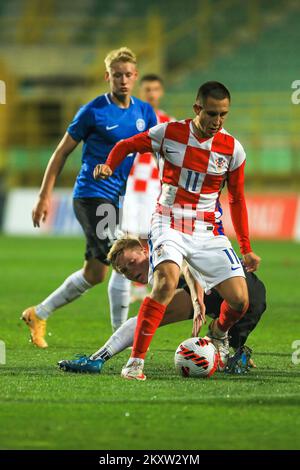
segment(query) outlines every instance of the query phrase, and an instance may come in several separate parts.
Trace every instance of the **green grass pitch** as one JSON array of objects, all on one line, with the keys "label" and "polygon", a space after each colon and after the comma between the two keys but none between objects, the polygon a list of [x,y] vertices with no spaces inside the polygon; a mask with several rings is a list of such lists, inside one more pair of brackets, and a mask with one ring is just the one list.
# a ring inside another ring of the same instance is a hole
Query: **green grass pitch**
[{"label": "green grass pitch", "polygon": [[[300,366],[292,363],[292,342],[300,339],[299,292],[300,252],[299,245],[291,243],[255,242],[254,249],[262,258],[260,276],[266,284],[268,295],[268,308],[258,328],[250,337],[248,343],[253,349],[258,369],[244,376],[227,376],[220,373],[208,380],[184,379],[176,376],[173,365],[174,352],[180,341],[190,336],[191,321],[163,328],[157,332],[147,359],[146,372],[149,378],[145,383],[123,381],[118,374],[129,354],[128,350],[107,363],[101,375],[71,375],[60,372],[56,366],[57,361],[81,352],[93,353],[111,334],[106,285],[98,286],[74,303],[56,312],[48,322],[48,350],[39,350],[29,344],[27,327],[18,319],[23,309],[40,301],[63,281],[66,276],[81,266],[84,241],[79,239],[45,238],[16,238],[0,237],[1,282],[0,339],[6,342],[7,364],[0,366],[0,449],[241,449],[300,449]],[[138,305],[131,308],[131,314],[136,314]]]}]

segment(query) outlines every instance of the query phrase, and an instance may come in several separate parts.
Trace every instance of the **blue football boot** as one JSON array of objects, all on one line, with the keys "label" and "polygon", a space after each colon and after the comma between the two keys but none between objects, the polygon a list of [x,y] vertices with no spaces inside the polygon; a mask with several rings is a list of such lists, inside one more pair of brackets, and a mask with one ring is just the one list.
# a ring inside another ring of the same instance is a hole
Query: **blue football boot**
[{"label": "blue football boot", "polygon": [[66,372],[85,373],[100,373],[104,365],[105,361],[99,358],[94,360],[90,359],[90,356],[82,355],[75,355],[79,359],[69,360],[62,360],[57,363],[60,369]]},{"label": "blue football boot", "polygon": [[243,346],[239,348],[238,348],[234,355],[230,356],[228,360],[227,365],[225,369],[225,372],[229,374],[244,374],[248,373],[249,369],[252,367],[250,362],[252,350],[247,346]]}]

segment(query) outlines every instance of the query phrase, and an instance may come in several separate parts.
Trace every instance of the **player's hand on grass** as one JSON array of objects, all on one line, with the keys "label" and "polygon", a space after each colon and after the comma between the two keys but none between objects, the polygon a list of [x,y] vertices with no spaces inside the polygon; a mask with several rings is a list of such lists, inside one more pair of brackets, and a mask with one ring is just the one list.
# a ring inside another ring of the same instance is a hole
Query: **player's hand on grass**
[{"label": "player's hand on grass", "polygon": [[249,252],[248,254],[244,255],[243,256],[243,261],[247,272],[253,272],[257,270],[259,266],[261,260],[262,259],[253,252]]},{"label": "player's hand on grass", "polygon": [[94,169],[93,175],[95,180],[101,179],[105,179],[109,178],[112,174],[113,173],[111,169],[108,165],[104,164],[98,164]]},{"label": "player's hand on grass", "polygon": [[206,312],[206,308],[204,302],[200,300],[200,301],[197,299],[193,301],[194,314],[193,321],[192,335],[193,337],[197,337],[198,336],[202,326],[206,323],[206,318],[205,314]]},{"label": "player's hand on grass", "polygon": [[49,212],[50,202],[49,198],[39,197],[39,198],[32,211],[32,219],[34,227],[40,227],[40,221],[45,222],[47,218]]}]

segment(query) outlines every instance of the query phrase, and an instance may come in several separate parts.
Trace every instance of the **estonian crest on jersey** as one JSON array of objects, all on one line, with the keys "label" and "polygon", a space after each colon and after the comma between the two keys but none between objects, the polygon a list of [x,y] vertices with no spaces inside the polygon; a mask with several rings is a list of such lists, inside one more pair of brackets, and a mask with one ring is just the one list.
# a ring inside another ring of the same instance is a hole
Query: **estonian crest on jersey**
[{"label": "estonian crest on jersey", "polygon": [[223,157],[218,157],[215,159],[215,163],[218,171],[222,171],[223,170],[226,163],[226,159]]},{"label": "estonian crest on jersey", "polygon": [[140,119],[137,119],[136,123],[136,127],[138,131],[144,131],[146,126],[144,119],[138,118]]}]

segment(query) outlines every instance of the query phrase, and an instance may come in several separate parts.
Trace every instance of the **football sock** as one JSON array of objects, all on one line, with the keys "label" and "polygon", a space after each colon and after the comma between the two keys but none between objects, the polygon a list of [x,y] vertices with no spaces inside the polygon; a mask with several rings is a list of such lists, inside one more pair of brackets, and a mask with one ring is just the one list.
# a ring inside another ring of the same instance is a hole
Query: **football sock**
[{"label": "football sock", "polygon": [[83,275],[83,269],[82,269],[70,275],[63,283],[63,284],[47,297],[43,302],[36,306],[36,313],[39,318],[43,319],[47,319],[52,312],[58,308],[63,306],[71,302],[83,294],[93,286],[86,281]]},{"label": "football sock", "polygon": [[138,362],[143,366],[144,366],[144,359],[134,357],[130,357],[126,365],[126,367],[129,367],[132,363],[137,361]]},{"label": "football sock", "polygon": [[113,270],[108,285],[108,294],[109,298],[110,310],[111,322],[113,331],[115,331],[127,320],[130,300],[130,289],[131,283],[124,275],[120,274]]},{"label": "football sock", "polygon": [[133,344],[134,334],[137,322],[137,316],[130,318],[125,322],[119,328],[99,350],[93,354],[92,353],[91,359],[97,359],[100,357],[105,361],[115,355],[119,353],[125,349]]},{"label": "football sock", "polygon": [[144,359],[149,346],[151,342],[152,338],[162,319],[165,313],[167,306],[160,303],[149,297],[146,297],[141,305],[138,316],[137,324],[134,337],[134,342],[132,351],[131,358],[137,358]]},{"label": "football sock", "polygon": [[248,305],[240,312],[235,310],[230,307],[228,303],[224,300],[223,301],[220,310],[220,315],[216,323],[216,327],[223,332],[225,332],[229,330],[234,324],[242,318],[248,309]]},{"label": "football sock", "polygon": [[96,352],[90,356],[91,361],[92,360],[96,360],[100,359],[104,361],[105,362],[111,358],[112,356],[112,355],[108,349],[104,346],[101,348]]}]

